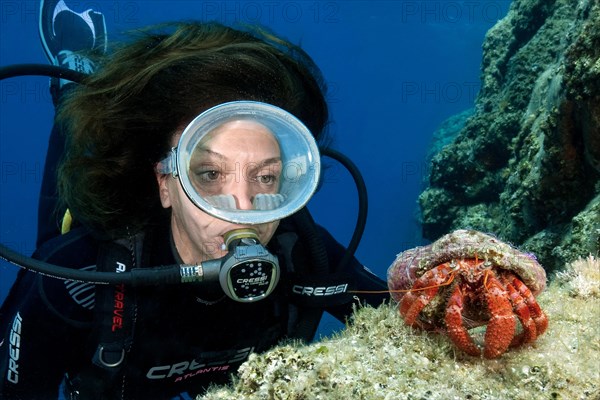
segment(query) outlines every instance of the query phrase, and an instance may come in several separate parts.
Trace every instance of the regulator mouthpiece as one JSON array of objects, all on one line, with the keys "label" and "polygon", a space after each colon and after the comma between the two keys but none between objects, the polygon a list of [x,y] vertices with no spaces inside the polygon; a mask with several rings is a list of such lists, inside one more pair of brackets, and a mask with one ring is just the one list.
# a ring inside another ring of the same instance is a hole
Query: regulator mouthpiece
[{"label": "regulator mouthpiece", "polygon": [[221,287],[227,296],[238,302],[252,302],[260,300],[271,294],[279,281],[280,271],[277,257],[270,253],[260,242],[256,231],[248,228],[232,230],[224,235],[225,245],[229,252],[221,259],[206,261],[201,264],[206,278],[217,277]]}]

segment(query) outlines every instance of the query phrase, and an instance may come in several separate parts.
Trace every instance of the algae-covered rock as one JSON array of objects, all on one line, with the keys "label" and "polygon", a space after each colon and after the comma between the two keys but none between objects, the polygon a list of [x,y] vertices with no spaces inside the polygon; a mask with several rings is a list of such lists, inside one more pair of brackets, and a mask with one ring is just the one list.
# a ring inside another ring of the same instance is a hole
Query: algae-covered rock
[{"label": "algae-covered rock", "polygon": [[501,238],[538,255],[542,264],[550,271],[556,270],[574,257],[590,253],[597,255],[600,247],[600,214],[598,205],[600,192],[600,6],[598,0],[514,0],[508,14],[488,32],[483,46],[482,87],[475,104],[475,111],[453,141],[442,148],[432,158],[428,186],[419,197],[424,238],[434,240],[450,231],[466,228],[492,232]]},{"label": "algae-covered rock", "polygon": [[469,109],[452,116],[445,120],[436,130],[433,135],[432,142],[426,158],[427,162],[428,162],[447,145],[453,142],[464,127],[469,117],[473,115],[474,109]]},{"label": "algae-covered rock", "polygon": [[508,351],[501,358],[492,360],[467,356],[456,350],[446,336],[412,329],[405,325],[395,306],[385,305],[376,309],[368,307],[357,310],[349,327],[337,336],[311,345],[287,344],[260,355],[254,355],[240,368],[239,375],[231,387],[215,388],[202,398],[207,400],[240,399],[258,400],[271,399],[322,399],[332,400],[343,399],[446,400],[453,399],[490,400],[509,399],[520,400],[541,399],[596,400],[600,398],[600,264],[598,259],[591,256],[575,261],[552,279],[548,289],[537,298],[550,320],[547,332],[529,345]]}]

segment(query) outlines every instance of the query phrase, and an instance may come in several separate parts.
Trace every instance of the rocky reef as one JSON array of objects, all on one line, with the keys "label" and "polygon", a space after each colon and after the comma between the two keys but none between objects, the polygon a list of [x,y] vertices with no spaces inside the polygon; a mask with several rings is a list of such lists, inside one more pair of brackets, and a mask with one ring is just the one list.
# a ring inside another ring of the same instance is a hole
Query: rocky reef
[{"label": "rocky reef", "polygon": [[286,399],[290,400],[311,399],[346,400],[350,399],[439,400],[457,399],[488,400],[506,399],[591,400],[600,399],[600,264],[598,259],[590,256],[575,261],[554,276],[549,286],[537,299],[551,321],[547,332],[531,344],[509,351],[497,359],[491,360],[468,356],[457,350],[446,336],[415,330],[405,325],[395,305],[384,305],[377,308],[366,307],[357,310],[349,327],[335,337],[308,345],[289,344],[277,347],[263,354],[254,354],[241,368],[231,387],[214,388],[202,398],[206,400],[257,399]]},{"label": "rocky reef", "polygon": [[[436,149],[431,161],[428,185],[419,198],[423,236],[432,241],[450,231],[467,228],[490,232],[524,250],[535,253],[548,272],[558,270],[568,262],[587,254],[598,254],[600,246],[600,5],[598,0],[514,0],[506,17],[498,22],[487,34],[483,47],[481,86],[473,112],[453,117],[452,123],[442,125],[441,142],[433,143],[432,148]],[[453,135],[448,130],[448,126],[457,128]]]}]

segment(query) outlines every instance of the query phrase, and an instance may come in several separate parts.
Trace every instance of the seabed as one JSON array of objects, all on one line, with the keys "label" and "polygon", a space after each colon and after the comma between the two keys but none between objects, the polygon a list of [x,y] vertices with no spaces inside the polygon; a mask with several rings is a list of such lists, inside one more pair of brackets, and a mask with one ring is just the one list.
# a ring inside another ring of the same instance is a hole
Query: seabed
[{"label": "seabed", "polygon": [[345,399],[436,400],[530,399],[600,400],[600,261],[590,256],[567,265],[564,271],[553,276],[547,290],[538,296],[538,301],[549,317],[548,331],[531,344],[511,350],[494,360],[472,357],[458,351],[444,335],[423,332],[407,327],[400,317],[394,304],[376,308],[364,307],[357,310],[347,328],[336,336],[308,345],[293,343],[279,346],[263,354],[253,354],[241,368],[231,387],[215,387],[200,399],[214,400],[229,399]]}]

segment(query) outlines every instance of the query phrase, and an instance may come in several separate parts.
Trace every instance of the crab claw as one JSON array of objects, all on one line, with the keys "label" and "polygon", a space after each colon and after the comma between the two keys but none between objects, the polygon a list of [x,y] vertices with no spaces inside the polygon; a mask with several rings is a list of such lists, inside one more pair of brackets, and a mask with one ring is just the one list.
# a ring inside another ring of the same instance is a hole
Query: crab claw
[{"label": "crab claw", "polygon": [[453,343],[460,349],[466,353],[473,356],[478,356],[481,354],[480,350],[473,340],[465,326],[463,320],[462,315],[464,308],[464,296],[458,284],[453,290],[447,304],[445,318],[445,322],[448,336]]},{"label": "crab claw", "polygon": [[484,338],[485,343],[484,350],[484,357],[489,359],[498,357],[504,353],[508,348],[515,334],[516,322],[508,294],[496,277],[491,273],[487,278],[485,285],[485,295],[488,309],[491,315]]}]

